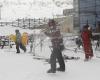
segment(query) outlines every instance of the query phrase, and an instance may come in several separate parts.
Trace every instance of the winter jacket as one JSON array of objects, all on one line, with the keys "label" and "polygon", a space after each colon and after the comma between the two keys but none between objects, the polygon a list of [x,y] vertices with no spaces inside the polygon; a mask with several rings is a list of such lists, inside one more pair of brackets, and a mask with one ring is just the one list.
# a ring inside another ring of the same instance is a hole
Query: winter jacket
[{"label": "winter jacket", "polygon": [[89,30],[84,30],[81,35],[82,37],[83,46],[84,48],[85,54],[91,54],[92,52],[91,37],[91,34]]},{"label": "winter jacket", "polygon": [[54,48],[58,48],[62,50],[64,49],[63,40],[61,34],[60,35],[60,30],[58,29],[54,30],[56,29],[52,30],[49,31],[51,32],[45,34],[48,35],[51,39],[53,49]]},{"label": "winter jacket", "polygon": [[22,33],[18,32],[16,34],[16,43],[21,43],[21,34]]},{"label": "winter jacket", "polygon": [[23,45],[27,45],[28,43],[28,34],[27,33],[23,33],[22,38],[21,40]]},{"label": "winter jacket", "polygon": [[89,43],[91,42],[90,38],[91,40],[90,36],[91,36],[88,30],[87,31],[83,31],[82,34],[82,39],[83,43],[91,44]]}]

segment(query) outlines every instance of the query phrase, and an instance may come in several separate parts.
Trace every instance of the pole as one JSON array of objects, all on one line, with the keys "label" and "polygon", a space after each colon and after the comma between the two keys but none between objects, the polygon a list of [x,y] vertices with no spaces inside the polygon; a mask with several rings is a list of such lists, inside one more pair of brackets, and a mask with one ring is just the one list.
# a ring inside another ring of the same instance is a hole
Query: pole
[{"label": "pole", "polygon": [[95,30],[97,26],[97,16],[96,5],[96,0],[95,1]]},{"label": "pole", "polygon": [[35,45],[37,45],[35,43],[36,39],[35,30],[34,28],[33,35],[34,40],[33,47],[33,56],[37,55],[35,53],[35,47],[36,49]]},{"label": "pole", "polygon": [[1,12],[2,4],[0,4],[0,21],[1,19]]}]

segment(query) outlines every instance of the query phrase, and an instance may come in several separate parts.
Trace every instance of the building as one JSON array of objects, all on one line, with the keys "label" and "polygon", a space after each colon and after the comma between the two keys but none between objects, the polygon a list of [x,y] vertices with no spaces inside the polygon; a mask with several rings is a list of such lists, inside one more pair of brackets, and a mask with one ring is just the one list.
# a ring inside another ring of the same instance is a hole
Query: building
[{"label": "building", "polygon": [[74,32],[73,23],[73,17],[71,16],[66,16],[64,17],[63,17],[55,19],[55,20],[60,23],[57,24],[60,24],[60,28],[61,32],[66,33],[73,33]]},{"label": "building", "polygon": [[63,11],[63,15],[66,16],[73,15],[73,9],[64,9]]},{"label": "building", "polygon": [[77,29],[82,29],[82,27],[88,23],[92,28],[94,30],[96,30],[98,27],[100,30],[100,0],[73,0],[74,11],[73,9],[74,15],[72,16],[74,16],[73,20],[74,24],[74,27]]}]

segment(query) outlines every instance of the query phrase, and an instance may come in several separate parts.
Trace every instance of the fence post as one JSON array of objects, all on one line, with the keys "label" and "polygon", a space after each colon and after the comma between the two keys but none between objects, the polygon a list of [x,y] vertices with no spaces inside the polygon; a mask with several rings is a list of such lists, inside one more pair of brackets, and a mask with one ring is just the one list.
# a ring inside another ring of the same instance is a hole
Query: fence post
[{"label": "fence post", "polygon": [[19,23],[20,19],[18,17],[18,26],[19,28]]},{"label": "fence post", "polygon": [[23,26],[21,27],[24,27],[25,30],[25,21],[23,17]]},{"label": "fence post", "polygon": [[31,19],[29,17],[29,28],[30,30],[31,23]]},{"label": "fence post", "polygon": [[34,22],[34,26],[33,26],[35,30],[35,17],[33,21]]}]

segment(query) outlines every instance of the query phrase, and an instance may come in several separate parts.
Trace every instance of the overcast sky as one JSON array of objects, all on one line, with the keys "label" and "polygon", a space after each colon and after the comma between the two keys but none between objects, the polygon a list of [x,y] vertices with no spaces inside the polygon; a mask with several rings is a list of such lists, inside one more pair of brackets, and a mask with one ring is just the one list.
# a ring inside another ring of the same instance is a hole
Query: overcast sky
[{"label": "overcast sky", "polygon": [[62,14],[63,9],[68,8],[72,8],[72,0],[0,0],[0,4],[4,5],[3,6],[1,9],[1,15],[2,19],[13,19],[27,17],[33,17],[31,18],[36,17],[36,18],[43,17],[52,17],[53,15]]}]

